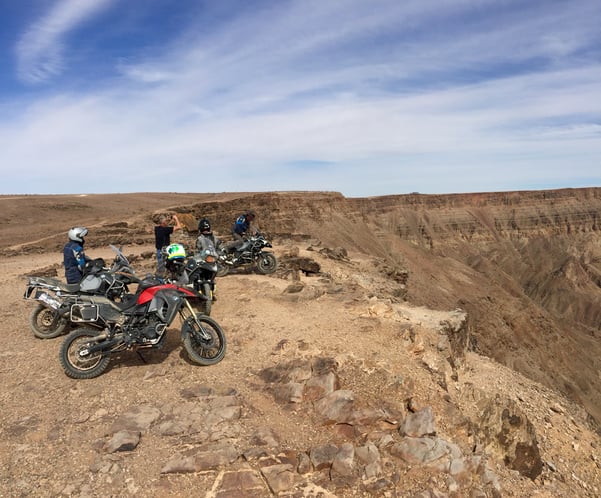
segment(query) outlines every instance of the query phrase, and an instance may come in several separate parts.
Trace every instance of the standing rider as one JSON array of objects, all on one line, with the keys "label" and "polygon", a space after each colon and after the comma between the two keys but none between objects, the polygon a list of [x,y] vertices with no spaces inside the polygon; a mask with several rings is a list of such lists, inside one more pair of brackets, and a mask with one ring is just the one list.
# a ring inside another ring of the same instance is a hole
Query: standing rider
[{"label": "standing rider", "polygon": [[163,255],[161,249],[170,245],[170,237],[173,232],[181,229],[182,227],[178,219],[177,215],[173,214],[172,219],[176,224],[172,226],[168,225],[169,220],[166,215],[161,215],[159,219],[159,224],[154,227],[155,235],[155,243],[157,262],[157,272],[159,275],[163,275],[165,271],[165,264]]},{"label": "standing rider", "polygon": [[88,229],[84,227],[73,227],[68,232],[69,242],[63,247],[63,262],[65,270],[65,277],[68,284],[72,284],[79,283],[83,275],[83,270],[86,263],[89,260],[84,253],[84,238],[88,233]]}]

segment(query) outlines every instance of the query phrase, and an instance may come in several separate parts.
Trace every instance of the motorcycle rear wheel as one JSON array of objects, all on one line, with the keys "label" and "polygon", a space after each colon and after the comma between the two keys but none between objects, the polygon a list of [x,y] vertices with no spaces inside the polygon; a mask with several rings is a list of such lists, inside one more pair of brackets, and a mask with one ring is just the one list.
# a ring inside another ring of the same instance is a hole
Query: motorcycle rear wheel
[{"label": "motorcycle rear wheel", "polygon": [[63,333],[69,322],[64,318],[59,318],[54,325],[52,325],[57,312],[41,304],[38,304],[33,310],[30,316],[30,325],[35,336],[41,339],[49,339],[57,337]]},{"label": "motorcycle rear wheel", "polygon": [[222,277],[228,274],[229,272],[230,267],[228,265],[220,263],[218,263],[218,269],[216,275],[218,277]]},{"label": "motorcycle rear wheel", "polygon": [[200,365],[206,366],[215,364],[222,360],[226,351],[226,339],[223,331],[217,322],[209,317],[204,315],[197,315],[196,318],[200,323],[203,328],[204,332],[210,335],[211,339],[208,342],[201,338],[198,330],[198,326],[193,317],[186,318],[182,326],[182,331],[184,347],[191,361]]},{"label": "motorcycle rear wheel", "polygon": [[277,268],[277,260],[274,254],[270,252],[262,252],[259,256],[256,263],[258,271],[262,274],[271,274],[275,272]]},{"label": "motorcycle rear wheel", "polygon": [[88,356],[81,356],[80,351],[96,343],[95,337],[101,332],[98,329],[83,327],[74,330],[68,335],[61,346],[59,354],[60,362],[67,376],[76,379],[89,379],[97,377],[105,371],[109,363],[110,359],[109,355],[102,352],[94,353]]}]

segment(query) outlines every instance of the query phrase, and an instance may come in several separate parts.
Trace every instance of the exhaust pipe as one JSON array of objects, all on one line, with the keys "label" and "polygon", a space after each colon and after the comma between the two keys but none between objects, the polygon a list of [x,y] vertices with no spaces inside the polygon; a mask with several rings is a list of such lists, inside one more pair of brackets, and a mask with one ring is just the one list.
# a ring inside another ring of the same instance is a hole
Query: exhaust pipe
[{"label": "exhaust pipe", "polygon": [[[80,356],[87,356],[95,353],[104,351],[113,347],[121,342],[121,337],[116,337],[108,341],[94,344],[84,349],[80,350]],[[95,339],[106,339],[107,335],[104,333],[99,336]]]}]

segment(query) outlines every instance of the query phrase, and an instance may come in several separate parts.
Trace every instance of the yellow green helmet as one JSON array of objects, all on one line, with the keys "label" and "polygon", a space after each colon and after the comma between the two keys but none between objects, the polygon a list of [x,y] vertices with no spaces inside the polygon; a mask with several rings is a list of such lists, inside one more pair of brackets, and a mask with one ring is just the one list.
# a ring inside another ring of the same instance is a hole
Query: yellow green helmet
[{"label": "yellow green helmet", "polygon": [[186,253],[185,249],[183,245],[178,243],[175,243],[167,246],[166,250],[167,260],[172,261],[172,260],[183,259],[186,257]]}]

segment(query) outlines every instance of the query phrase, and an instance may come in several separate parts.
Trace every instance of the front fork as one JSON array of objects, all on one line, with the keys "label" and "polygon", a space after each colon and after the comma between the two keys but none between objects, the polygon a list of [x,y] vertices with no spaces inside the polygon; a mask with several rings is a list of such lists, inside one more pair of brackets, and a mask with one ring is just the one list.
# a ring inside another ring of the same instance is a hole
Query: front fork
[{"label": "front fork", "polygon": [[[213,338],[210,333],[206,332],[201,322],[197,317],[197,315],[192,307],[190,303],[187,299],[184,299],[186,308],[190,314],[190,316],[198,327],[191,327],[192,329],[190,333],[197,335],[199,339],[205,341],[209,341]],[[182,314],[182,318],[186,319],[183,313]]]}]

